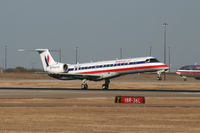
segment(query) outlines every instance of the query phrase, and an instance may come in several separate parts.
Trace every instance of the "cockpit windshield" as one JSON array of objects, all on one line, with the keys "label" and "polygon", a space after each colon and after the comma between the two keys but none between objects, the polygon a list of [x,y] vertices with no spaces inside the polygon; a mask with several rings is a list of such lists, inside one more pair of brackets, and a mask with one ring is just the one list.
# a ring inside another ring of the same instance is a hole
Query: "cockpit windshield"
[{"label": "cockpit windshield", "polygon": [[188,65],[190,66],[185,66],[180,68],[180,70],[200,70],[200,66],[198,65]]},{"label": "cockpit windshield", "polygon": [[151,59],[146,59],[146,63],[150,63],[159,62],[156,58],[149,58]]}]

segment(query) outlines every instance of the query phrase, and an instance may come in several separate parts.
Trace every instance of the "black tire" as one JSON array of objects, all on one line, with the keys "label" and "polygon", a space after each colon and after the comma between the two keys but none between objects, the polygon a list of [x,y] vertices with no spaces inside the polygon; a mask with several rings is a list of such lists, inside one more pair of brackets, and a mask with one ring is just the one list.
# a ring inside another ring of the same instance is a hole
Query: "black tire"
[{"label": "black tire", "polygon": [[102,85],[102,89],[107,90],[108,89],[108,85],[104,84]]},{"label": "black tire", "polygon": [[82,84],[81,87],[82,90],[87,90],[88,89],[88,85],[86,84]]},{"label": "black tire", "polygon": [[162,80],[162,78],[161,77],[157,77],[157,80]]}]

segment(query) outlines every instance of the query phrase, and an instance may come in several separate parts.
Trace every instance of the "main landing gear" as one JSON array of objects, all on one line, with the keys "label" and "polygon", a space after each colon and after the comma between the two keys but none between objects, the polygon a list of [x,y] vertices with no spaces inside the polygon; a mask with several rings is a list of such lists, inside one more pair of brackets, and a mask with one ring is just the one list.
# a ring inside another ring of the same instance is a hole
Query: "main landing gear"
[{"label": "main landing gear", "polygon": [[109,79],[105,79],[105,84],[102,85],[102,88],[105,90],[107,90],[109,87],[110,80]]},{"label": "main landing gear", "polygon": [[81,89],[86,90],[88,89],[87,81],[88,80],[84,79],[81,86]]},{"label": "main landing gear", "polygon": [[[105,83],[102,85],[102,89],[107,90],[109,87],[110,80],[109,79],[105,79]],[[87,81],[88,80],[84,79],[81,85],[81,89],[83,90],[87,90],[88,88]]]},{"label": "main landing gear", "polygon": [[181,76],[181,79],[182,77],[184,81],[187,81],[187,77],[185,76]]}]

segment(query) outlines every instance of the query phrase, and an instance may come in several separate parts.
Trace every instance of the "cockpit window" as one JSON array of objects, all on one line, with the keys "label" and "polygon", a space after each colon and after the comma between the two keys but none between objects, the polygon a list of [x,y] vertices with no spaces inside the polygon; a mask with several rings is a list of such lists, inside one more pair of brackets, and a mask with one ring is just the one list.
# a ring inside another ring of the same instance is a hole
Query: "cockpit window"
[{"label": "cockpit window", "polygon": [[156,58],[152,58],[151,60],[150,58],[150,62],[159,62]]},{"label": "cockpit window", "polygon": [[186,70],[190,67],[187,66],[183,66],[185,67],[181,67],[180,70]]},{"label": "cockpit window", "polygon": [[150,59],[146,59],[146,63],[150,63]]},{"label": "cockpit window", "polygon": [[180,70],[192,70],[192,66],[183,66],[185,67],[181,67]]},{"label": "cockpit window", "polygon": [[180,68],[180,70],[200,70],[200,66],[198,65],[191,65],[189,66],[185,66]]},{"label": "cockpit window", "polygon": [[147,63],[160,62],[155,58],[150,58],[152,59],[146,59],[146,63]]}]

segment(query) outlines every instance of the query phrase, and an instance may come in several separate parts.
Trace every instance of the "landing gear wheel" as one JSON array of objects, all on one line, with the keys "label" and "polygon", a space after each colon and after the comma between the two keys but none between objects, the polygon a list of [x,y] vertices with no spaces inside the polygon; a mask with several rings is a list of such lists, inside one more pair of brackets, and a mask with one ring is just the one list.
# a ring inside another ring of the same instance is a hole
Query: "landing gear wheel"
[{"label": "landing gear wheel", "polygon": [[105,84],[102,85],[102,88],[105,90],[107,90],[109,87],[110,80],[109,79],[105,79]]},{"label": "landing gear wheel", "polygon": [[82,83],[81,88],[83,90],[87,90],[88,89],[87,80],[85,78]]},{"label": "landing gear wheel", "polygon": [[162,77],[157,77],[157,80],[162,80]]},{"label": "landing gear wheel", "polygon": [[158,71],[157,73],[158,75],[157,80],[162,80],[161,73],[162,75],[162,73]]},{"label": "landing gear wheel", "polygon": [[82,84],[81,87],[82,90],[87,90],[88,89],[88,85],[86,84]]},{"label": "landing gear wheel", "polygon": [[103,83],[102,87],[105,91],[106,90],[108,89],[108,85],[104,84]]}]

